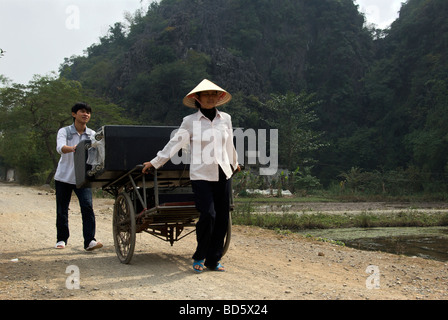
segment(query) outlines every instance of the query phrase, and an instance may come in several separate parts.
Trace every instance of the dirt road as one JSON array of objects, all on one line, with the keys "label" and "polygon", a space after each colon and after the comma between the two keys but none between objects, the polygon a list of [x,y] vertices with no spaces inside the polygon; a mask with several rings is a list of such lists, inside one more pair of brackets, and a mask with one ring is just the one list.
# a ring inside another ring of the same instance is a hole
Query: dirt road
[{"label": "dirt road", "polygon": [[[83,250],[80,212],[75,197],[71,204],[70,219],[71,236],[67,247],[62,250],[55,250],[55,195],[45,190],[0,183],[0,299],[7,300],[97,299],[104,300],[146,299],[151,300],[320,300],[336,299],[349,300],[431,299],[448,300],[448,263],[376,252],[366,252],[307,239],[294,235],[280,235],[274,232],[251,227],[234,226],[230,248],[222,262],[228,271],[220,272],[205,271],[197,275],[191,268],[191,258],[195,245],[195,236],[191,235],[172,246],[147,234],[138,234],[135,254],[130,265],[121,264],[116,257],[112,236],[112,199],[94,199],[97,222],[97,239],[103,241],[104,247],[100,250],[88,253]],[[80,289],[73,289],[75,282],[66,282],[69,276],[79,279]],[[365,273],[369,266],[376,266],[377,275]],[[79,270],[79,277],[74,273],[69,270]],[[376,278],[378,282],[365,282]],[[379,288],[373,289],[375,283]]]}]

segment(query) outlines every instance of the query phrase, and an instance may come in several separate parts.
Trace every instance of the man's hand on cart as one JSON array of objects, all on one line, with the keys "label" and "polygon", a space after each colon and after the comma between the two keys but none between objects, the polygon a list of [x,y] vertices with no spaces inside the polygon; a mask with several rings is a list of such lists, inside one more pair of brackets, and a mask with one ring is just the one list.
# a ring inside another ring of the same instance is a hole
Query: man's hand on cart
[{"label": "man's hand on cart", "polygon": [[142,164],[144,165],[142,166],[144,166],[142,170],[142,173],[147,174],[149,171],[153,166],[151,163],[152,162],[146,162]]},{"label": "man's hand on cart", "polygon": [[61,150],[62,152],[66,154],[69,153],[75,152],[76,150],[77,145],[71,146],[64,145]]}]

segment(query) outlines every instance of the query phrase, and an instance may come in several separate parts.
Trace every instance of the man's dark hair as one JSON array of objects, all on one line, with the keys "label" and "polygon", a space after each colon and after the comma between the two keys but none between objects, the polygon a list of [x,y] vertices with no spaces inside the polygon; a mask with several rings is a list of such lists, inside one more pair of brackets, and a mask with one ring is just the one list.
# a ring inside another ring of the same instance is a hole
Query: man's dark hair
[{"label": "man's dark hair", "polygon": [[93,112],[92,111],[91,107],[85,103],[76,103],[72,108],[72,110],[70,110],[74,113],[77,113],[79,110],[84,109],[89,113]]}]

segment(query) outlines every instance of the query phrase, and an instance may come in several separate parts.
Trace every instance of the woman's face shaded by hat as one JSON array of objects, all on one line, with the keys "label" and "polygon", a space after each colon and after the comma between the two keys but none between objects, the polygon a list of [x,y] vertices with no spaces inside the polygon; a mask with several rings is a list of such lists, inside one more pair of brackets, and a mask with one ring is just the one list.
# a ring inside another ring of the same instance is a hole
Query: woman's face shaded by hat
[{"label": "woman's face shaded by hat", "polygon": [[198,101],[198,94],[202,92],[213,92],[211,91],[217,92],[217,98],[216,107],[223,105],[229,102],[232,98],[231,94],[226,91],[212,82],[206,79],[205,79],[189,93],[185,96],[183,100],[183,104],[191,108],[197,108],[195,101]]}]

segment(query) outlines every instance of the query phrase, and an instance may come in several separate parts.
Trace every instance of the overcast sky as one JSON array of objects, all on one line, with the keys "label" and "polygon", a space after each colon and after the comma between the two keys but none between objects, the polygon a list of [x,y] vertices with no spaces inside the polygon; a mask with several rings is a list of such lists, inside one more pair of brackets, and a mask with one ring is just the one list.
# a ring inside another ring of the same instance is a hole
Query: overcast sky
[{"label": "overcast sky", "polygon": [[[84,50],[93,44],[98,42],[100,37],[105,36],[110,26],[117,22],[124,22],[124,12],[133,13],[142,6],[146,9],[151,0],[0,0],[0,48],[5,51],[4,56],[0,58],[0,73],[16,83],[27,84],[35,74],[44,75],[57,71],[64,58],[83,54]],[[398,16],[398,12],[404,0],[355,0],[370,22],[381,28],[387,28]]]}]

